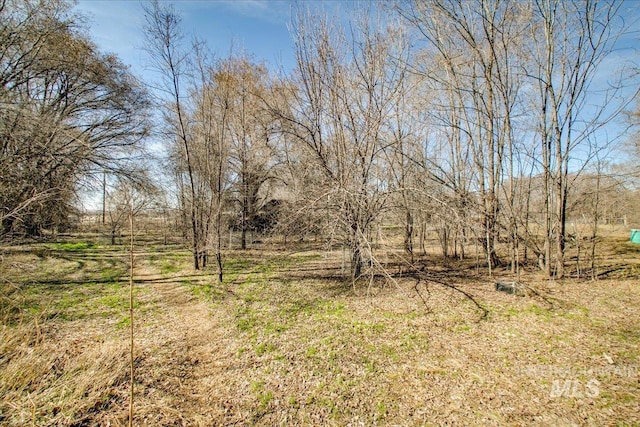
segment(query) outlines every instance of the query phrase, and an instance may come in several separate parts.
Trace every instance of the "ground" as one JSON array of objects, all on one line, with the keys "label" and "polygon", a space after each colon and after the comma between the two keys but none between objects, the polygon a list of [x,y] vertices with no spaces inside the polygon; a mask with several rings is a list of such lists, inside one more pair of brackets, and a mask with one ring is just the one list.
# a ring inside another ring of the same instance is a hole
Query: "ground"
[{"label": "ground", "polygon": [[[246,251],[228,251],[225,255],[226,274],[224,284],[217,284],[215,271],[195,272],[190,266],[190,255],[179,247],[139,239],[135,250],[134,313],[135,346],[134,425],[160,426],[275,425],[395,426],[450,425],[614,425],[640,425],[640,283],[640,245],[628,244],[623,236],[612,236],[602,245],[598,277],[549,281],[533,270],[524,271],[520,280],[527,286],[525,297],[495,291],[496,280],[514,280],[506,269],[498,269],[492,278],[472,263],[445,261],[432,254],[426,256],[420,278],[410,277],[389,263],[392,280],[381,277],[353,284],[343,279],[341,253],[318,244],[301,247],[261,243]],[[0,425],[118,426],[127,424],[129,405],[129,312],[128,255],[124,246],[110,245],[96,236],[75,235],[48,242],[3,246],[0,321]]]}]

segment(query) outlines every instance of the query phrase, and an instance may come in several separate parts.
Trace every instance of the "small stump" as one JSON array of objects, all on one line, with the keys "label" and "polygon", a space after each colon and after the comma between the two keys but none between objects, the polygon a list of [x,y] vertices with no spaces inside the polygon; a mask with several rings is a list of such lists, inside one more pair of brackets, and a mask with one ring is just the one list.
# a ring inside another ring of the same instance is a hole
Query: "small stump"
[{"label": "small stump", "polygon": [[525,287],[521,284],[517,282],[510,282],[502,281],[500,282],[496,282],[496,291],[504,292],[510,294],[518,296],[526,296]]}]

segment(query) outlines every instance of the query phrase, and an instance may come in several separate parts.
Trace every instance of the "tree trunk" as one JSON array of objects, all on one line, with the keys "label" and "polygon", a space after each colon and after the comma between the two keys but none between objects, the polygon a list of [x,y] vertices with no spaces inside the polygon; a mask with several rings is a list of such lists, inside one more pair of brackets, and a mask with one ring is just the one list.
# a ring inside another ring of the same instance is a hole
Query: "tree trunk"
[{"label": "tree trunk", "polygon": [[557,189],[558,193],[557,212],[556,247],[556,278],[564,278],[566,235],[566,218],[567,196],[566,185],[564,182],[564,177],[558,179]]},{"label": "tree trunk", "polygon": [[360,241],[360,230],[358,225],[356,224],[351,226],[352,235],[351,238],[351,276],[353,280],[357,279],[361,276],[363,264],[361,248]]},{"label": "tree trunk", "polygon": [[352,257],[351,264],[352,278],[353,280],[357,279],[361,276],[362,272],[362,265],[363,267],[362,256],[360,246],[358,242],[354,242],[352,248]]},{"label": "tree trunk", "polygon": [[407,254],[409,255],[411,264],[415,263],[414,262],[413,241],[413,235],[414,231],[413,224],[413,217],[410,210],[407,209],[406,213],[405,228],[404,248]]}]

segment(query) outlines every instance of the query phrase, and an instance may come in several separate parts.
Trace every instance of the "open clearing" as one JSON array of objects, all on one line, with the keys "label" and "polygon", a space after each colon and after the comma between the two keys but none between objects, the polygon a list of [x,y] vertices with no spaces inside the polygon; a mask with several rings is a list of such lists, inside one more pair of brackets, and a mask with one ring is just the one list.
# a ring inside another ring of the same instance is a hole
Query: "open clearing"
[{"label": "open clearing", "polygon": [[[480,270],[451,261],[449,270],[435,255],[426,257],[426,281],[397,275],[397,285],[379,280],[352,285],[340,279],[340,253],[316,250],[269,247],[247,251],[230,251],[225,258],[227,273],[223,287],[215,283],[215,272],[195,273],[190,266],[190,254],[176,246],[141,244],[137,247],[135,283],[135,425],[163,426],[264,425],[402,425],[639,425],[640,303],[640,246],[624,242],[624,237],[610,237],[602,251],[600,280],[547,281],[533,272],[524,272],[522,279],[533,291],[523,298],[495,291],[495,281]],[[74,236],[65,242],[6,246],[0,269],[2,280],[0,346],[0,425],[126,426],[128,410],[128,257],[125,246],[110,246],[88,236]],[[436,282],[457,286],[488,311],[487,315],[462,293]],[[503,270],[496,272],[497,278],[509,278]]]}]

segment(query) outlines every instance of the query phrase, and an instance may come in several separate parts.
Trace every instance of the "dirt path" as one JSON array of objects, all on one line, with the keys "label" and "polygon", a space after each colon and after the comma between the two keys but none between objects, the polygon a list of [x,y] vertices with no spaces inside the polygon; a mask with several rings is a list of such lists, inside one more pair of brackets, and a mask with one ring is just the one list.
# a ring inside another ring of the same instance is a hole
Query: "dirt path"
[{"label": "dirt path", "polygon": [[168,282],[161,276],[157,275],[158,283],[151,274],[141,286],[149,291],[141,303],[157,306],[152,316],[143,316],[139,320],[142,324],[136,334],[136,391],[135,420],[142,425],[212,425],[213,420],[226,420],[228,425],[246,420],[247,414],[232,405],[231,401],[239,395],[246,395],[251,381],[238,377],[237,370],[244,369],[239,364],[237,356],[240,345],[235,336],[232,315],[234,302],[230,300],[226,305],[216,306],[193,295],[188,286],[175,282]]}]

